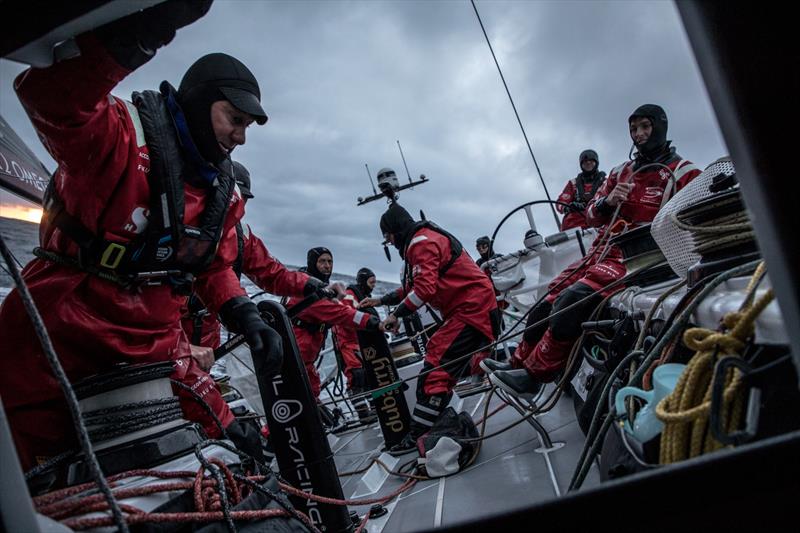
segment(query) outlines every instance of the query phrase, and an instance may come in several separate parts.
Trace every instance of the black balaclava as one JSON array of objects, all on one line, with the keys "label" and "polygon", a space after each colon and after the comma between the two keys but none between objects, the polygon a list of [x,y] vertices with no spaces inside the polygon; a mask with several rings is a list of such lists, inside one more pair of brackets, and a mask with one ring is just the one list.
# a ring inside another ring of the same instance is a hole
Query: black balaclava
[{"label": "black balaclava", "polygon": [[668,125],[668,121],[666,113],[660,106],[653,104],[644,104],[637,108],[630,116],[628,120],[629,124],[636,117],[644,117],[649,119],[652,124],[652,132],[648,140],[643,145],[636,145],[637,150],[646,157],[652,159],[661,152],[668,146],[667,135]]},{"label": "black balaclava", "polygon": [[246,167],[237,161],[233,161],[234,176],[236,182],[244,199],[249,199],[254,197],[251,191],[251,180],[249,172]]},{"label": "black balaclava", "polygon": [[476,246],[483,244],[488,245],[489,247],[486,253],[480,253],[481,258],[488,260],[491,256],[493,251],[492,252],[491,239],[487,236],[482,236],[476,240]]},{"label": "black balaclava", "polygon": [[185,115],[193,139],[203,157],[210,163],[218,164],[227,157],[224,151],[220,148],[212,127],[210,110],[213,103],[222,100],[227,100],[238,109],[253,116],[258,124],[264,124],[267,120],[267,116],[260,105],[260,89],[252,72],[242,63],[234,57],[221,53],[212,53],[199,58],[185,73],[178,90],[178,101]]},{"label": "black balaclava", "polygon": [[393,234],[395,239],[394,245],[400,252],[401,258],[404,255],[405,241],[407,237],[407,232],[414,226],[414,220],[406,210],[394,201],[380,219],[380,228],[383,234]]},{"label": "black balaclava", "polygon": [[333,258],[331,251],[325,247],[316,247],[309,250],[307,254],[307,265],[306,265],[308,274],[326,283],[329,281],[330,275],[323,275],[317,268],[316,263],[320,256],[324,254],[328,254]]},{"label": "black balaclava", "polygon": [[368,268],[365,267],[360,269],[357,273],[356,278],[356,286],[365,298],[371,296],[372,290],[369,286],[367,282],[371,277],[375,277],[375,273]]},{"label": "black balaclava", "polygon": [[[579,164],[581,172],[580,172],[583,177],[591,177],[599,171],[599,159],[598,155],[595,150],[590,149],[582,151],[579,157]],[[582,165],[585,160],[591,160],[595,161],[596,165],[594,170],[588,172],[583,170]]]}]

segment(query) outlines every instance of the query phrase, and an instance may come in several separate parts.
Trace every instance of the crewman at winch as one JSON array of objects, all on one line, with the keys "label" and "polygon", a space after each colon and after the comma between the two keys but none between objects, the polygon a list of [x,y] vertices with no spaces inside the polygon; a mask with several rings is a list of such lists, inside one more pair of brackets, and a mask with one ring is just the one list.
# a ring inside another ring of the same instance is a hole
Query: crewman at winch
[{"label": "crewman at winch", "polygon": [[561,204],[557,204],[556,208],[560,213],[565,214],[559,230],[564,231],[575,228],[582,229],[589,227],[589,224],[586,220],[586,210],[589,202],[602,185],[606,174],[599,170],[599,158],[596,151],[588,149],[581,152],[579,156],[579,165],[581,170],[576,177],[568,181],[558,200]]},{"label": "crewman at winch", "polygon": [[491,281],[478,267],[455,237],[430,221],[415,222],[404,208],[394,201],[381,217],[380,226],[385,242],[393,245],[405,261],[402,286],[396,291],[385,295],[381,299],[367,298],[360,303],[362,307],[381,305],[397,305],[382,323],[386,329],[396,329],[400,319],[411,314],[428,302],[442,313],[444,322],[428,341],[425,359],[416,387],[417,402],[414,408],[409,432],[402,441],[389,450],[392,454],[402,454],[416,449],[416,439],[431,428],[452,397],[452,390],[459,377],[480,372],[479,362],[488,355],[488,347],[498,335],[500,318]]},{"label": "crewman at winch", "polygon": [[[366,421],[374,418],[374,413],[365,399],[358,396],[368,389],[367,380],[360,353],[360,348],[355,328],[347,324],[334,326],[333,333],[336,344],[341,355],[349,394],[357,398],[353,402],[360,420]],[[379,312],[373,307],[367,307],[359,309],[359,303],[366,298],[370,297],[377,282],[374,272],[366,266],[357,271],[355,283],[347,286],[345,295],[341,302],[353,308],[377,317]]]},{"label": "crewman at winch", "polygon": [[[20,74],[13,85],[40,138],[58,164],[45,199],[45,211],[40,228],[40,250],[22,272],[66,374],[73,383],[121,364],[175,361],[174,378],[189,387],[209,404],[239,447],[253,442],[246,426],[239,425],[207,375],[190,356],[189,341],[180,326],[180,312],[188,294],[195,290],[212,312],[217,312],[246,337],[252,352],[276,372],[280,369],[282,352],[279,335],[266,325],[241,287],[231,266],[237,255],[235,226],[243,213],[243,203],[235,185],[229,153],[245,143],[247,126],[267,123],[256,78],[242,62],[221,52],[200,57],[186,72],[177,91],[165,80],[158,90],[132,94],[132,104],[110,94],[114,87],[175,37],[175,32],[206,14],[210,1],[170,0],[76,37],[79,54],[44,68],[31,68]],[[0,308],[0,391],[23,468],[76,446],[72,422],[62,393],[43,352],[18,291],[13,290]],[[201,423],[209,437],[220,437],[219,427],[186,390],[175,388],[186,418]],[[305,292],[316,292],[316,284],[308,283]]]},{"label": "crewman at winch", "polygon": [[[263,290],[278,296],[301,296],[310,277],[307,273],[289,270],[278,260],[271,255],[261,239],[254,235],[249,225],[240,220],[236,226],[237,256],[233,263],[233,269],[238,279],[244,274],[257,286]],[[193,355],[207,371],[214,362],[213,350],[220,346],[220,324],[215,314],[208,311],[198,294],[193,293],[189,298],[186,310],[182,318],[182,326],[190,341]],[[233,161],[235,179],[244,204],[254,197],[251,188],[251,179],[249,170],[237,161]]]},{"label": "crewman at winch", "polygon": [[[315,363],[327,337],[327,329],[336,326],[348,326],[358,329],[376,330],[380,328],[380,319],[375,315],[356,309],[337,300],[321,299],[304,310],[291,320],[300,355],[304,363],[314,397],[319,399],[320,389],[320,380]],[[306,273],[328,284],[333,270],[333,258],[331,250],[324,247],[315,247],[307,251]],[[288,309],[300,302],[298,298],[292,298],[285,304]]]},{"label": "crewman at winch", "polygon": [[668,200],[701,172],[695,165],[680,156],[667,138],[668,119],[665,111],[658,105],[646,104],[637,108],[628,118],[629,132],[636,152],[634,158],[614,168],[588,205],[585,219],[590,226],[600,228],[599,234],[586,256],[570,265],[550,283],[547,297],[530,312],[524,336],[512,359],[513,369],[493,361],[486,361],[484,367],[495,371],[489,376],[492,382],[510,394],[520,396],[535,394],[544,382],[553,381],[564,368],[571,348],[581,331],[581,325],[605,296],[612,294],[618,287],[607,288],[610,284],[624,277],[626,273],[620,249],[607,243],[612,236],[633,227],[649,223]]}]

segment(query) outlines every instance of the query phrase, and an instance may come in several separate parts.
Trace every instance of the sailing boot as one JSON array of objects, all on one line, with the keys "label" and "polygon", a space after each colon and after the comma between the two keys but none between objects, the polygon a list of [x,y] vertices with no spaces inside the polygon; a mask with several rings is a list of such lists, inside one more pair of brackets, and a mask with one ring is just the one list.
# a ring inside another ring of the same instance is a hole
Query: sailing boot
[{"label": "sailing boot", "polygon": [[502,362],[492,359],[487,358],[480,362],[481,368],[488,374],[492,373],[499,370],[511,370],[513,365],[509,362]]},{"label": "sailing boot", "polygon": [[417,450],[417,440],[428,431],[429,431],[438,419],[440,414],[448,405],[452,394],[448,393],[443,393],[429,396],[425,395],[420,395],[412,413],[412,419],[409,431],[399,443],[389,449],[388,453],[393,456],[400,456]]},{"label": "sailing boot", "polygon": [[494,372],[490,376],[490,381],[495,385],[513,397],[531,401],[541,388],[542,384],[531,377],[527,370],[523,369],[517,369],[515,370],[502,370]]}]

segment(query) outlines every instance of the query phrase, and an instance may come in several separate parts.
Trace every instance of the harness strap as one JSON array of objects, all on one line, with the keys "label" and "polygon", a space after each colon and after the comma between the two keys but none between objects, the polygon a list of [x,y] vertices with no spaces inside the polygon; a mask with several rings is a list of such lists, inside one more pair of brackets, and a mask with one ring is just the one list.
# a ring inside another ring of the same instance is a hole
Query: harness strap
[{"label": "harness strap", "polygon": [[105,269],[113,271],[117,269],[125,257],[132,255],[130,249],[137,249],[141,243],[136,241],[132,243],[118,243],[101,238],[92,232],[76,217],[69,213],[55,186],[55,180],[50,180],[46,189],[44,197],[44,210],[49,222],[65,234],[78,245],[79,249],[77,263],[82,267],[95,264]]},{"label": "harness strap", "polygon": [[325,323],[314,323],[308,322],[298,318],[291,319],[292,326],[293,325],[311,332],[312,333],[321,332],[319,333],[324,333],[330,327]]}]

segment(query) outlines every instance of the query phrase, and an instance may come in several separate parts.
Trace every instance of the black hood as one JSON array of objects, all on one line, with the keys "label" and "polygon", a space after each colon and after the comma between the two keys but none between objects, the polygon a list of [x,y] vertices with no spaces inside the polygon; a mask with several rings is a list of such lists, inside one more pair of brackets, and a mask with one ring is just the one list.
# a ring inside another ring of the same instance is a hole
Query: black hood
[{"label": "black hood", "polygon": [[306,271],[312,276],[326,283],[330,280],[330,275],[325,275],[318,271],[316,264],[319,257],[326,253],[332,256],[332,252],[328,249],[324,247],[316,247],[309,250],[307,254],[307,260]]},{"label": "black hood", "polygon": [[668,148],[667,134],[668,128],[668,120],[664,109],[657,105],[653,104],[646,104],[637,108],[630,116],[628,120],[629,124],[634,117],[644,117],[650,119],[652,126],[652,132],[648,140],[641,145],[636,145],[637,151],[649,159],[654,159]]},{"label": "black hood", "polygon": [[233,161],[233,167],[235,180],[244,199],[249,199],[254,197],[251,191],[251,181],[250,174],[246,167],[237,161]]},{"label": "black hood", "polygon": [[486,253],[479,252],[481,259],[487,260],[493,256],[493,251],[491,243],[491,239],[487,236],[481,236],[476,241],[476,247],[483,244],[488,245],[489,247]]},{"label": "black hood", "polygon": [[199,58],[185,73],[178,90],[178,100],[185,114],[192,136],[202,156],[211,163],[217,164],[227,157],[224,151],[219,146],[211,122],[210,108],[213,103],[222,100],[227,100],[236,108],[253,116],[258,124],[265,124],[267,116],[260,105],[260,90],[257,82],[251,71],[242,63],[234,57],[221,53],[212,53]]},{"label": "black hood", "polygon": [[400,251],[402,256],[409,230],[413,228],[415,221],[405,209],[395,202],[391,204],[380,220],[380,228],[383,234],[390,234],[394,235],[395,241],[394,246]]},{"label": "black hood", "polygon": [[362,297],[367,297],[371,296],[372,290],[367,283],[370,277],[375,277],[375,273],[368,268],[365,267],[360,269],[357,273],[356,278],[356,282],[355,286],[357,287],[358,291]]},{"label": "black hood", "polygon": [[[580,175],[587,179],[586,182],[593,180],[599,171],[599,157],[596,151],[590,149],[582,151],[579,157],[579,166],[581,170]],[[585,160],[591,160],[595,161],[595,166],[594,170],[590,171],[584,171],[581,166]]]}]

